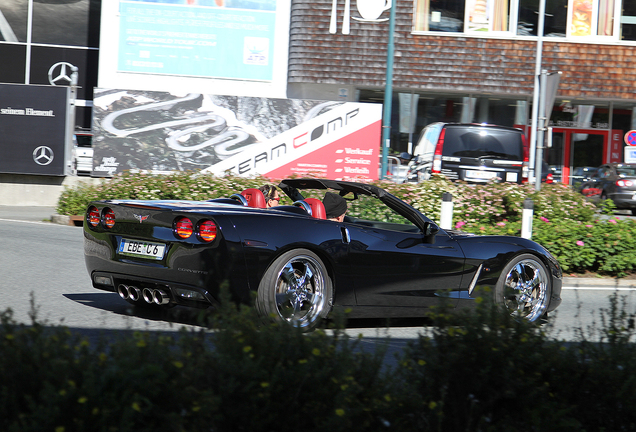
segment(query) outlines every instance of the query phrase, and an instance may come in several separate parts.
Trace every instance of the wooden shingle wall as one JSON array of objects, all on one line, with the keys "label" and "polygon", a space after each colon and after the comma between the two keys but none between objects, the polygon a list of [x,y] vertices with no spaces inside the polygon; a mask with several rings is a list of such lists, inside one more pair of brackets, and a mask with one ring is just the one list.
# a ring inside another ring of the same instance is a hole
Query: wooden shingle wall
[{"label": "wooden shingle wall", "polygon": [[[412,34],[413,1],[409,0],[398,0],[396,11],[393,84],[395,89],[413,89],[417,91],[468,92],[519,95],[532,95],[534,75],[537,40],[529,40]],[[352,85],[362,88],[385,87],[389,22],[365,23],[350,18],[350,34],[341,34],[345,0],[337,0],[338,14],[336,35],[329,32],[332,2],[325,0],[292,0],[290,37],[289,82]],[[636,52],[636,46],[616,44],[588,44],[567,42],[551,38],[544,38],[543,69],[550,71],[563,71],[558,92],[559,97],[612,100],[636,100],[636,69],[633,62]],[[359,16],[355,0],[351,0],[351,17]],[[389,11],[385,11],[380,18],[389,18]]]}]

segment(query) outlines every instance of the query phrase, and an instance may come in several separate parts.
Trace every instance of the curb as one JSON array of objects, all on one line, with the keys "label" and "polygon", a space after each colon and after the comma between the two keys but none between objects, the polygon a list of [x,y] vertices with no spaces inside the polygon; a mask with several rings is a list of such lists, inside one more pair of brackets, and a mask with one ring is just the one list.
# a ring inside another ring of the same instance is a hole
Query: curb
[{"label": "curb", "polygon": [[55,214],[51,216],[51,222],[54,223],[64,225],[69,225],[70,218],[71,217],[67,215],[63,215]]},{"label": "curb", "polygon": [[608,278],[587,278],[567,277],[563,277],[563,286],[571,288],[599,287],[608,288],[636,288],[636,280],[632,279]]},{"label": "curb", "polygon": [[53,214],[50,219],[52,223],[64,225],[77,226],[82,226],[84,217],[79,215],[72,215],[74,216],[65,215]]}]

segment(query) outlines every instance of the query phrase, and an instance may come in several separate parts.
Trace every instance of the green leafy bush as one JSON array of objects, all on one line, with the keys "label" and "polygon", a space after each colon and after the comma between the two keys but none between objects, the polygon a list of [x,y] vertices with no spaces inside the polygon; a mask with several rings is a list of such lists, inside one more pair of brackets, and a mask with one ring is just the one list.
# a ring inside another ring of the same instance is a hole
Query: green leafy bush
[{"label": "green leafy bush", "polygon": [[214,329],[166,334],[132,331],[111,339],[101,338],[96,343],[60,327],[47,327],[35,321],[29,326],[15,324],[9,311],[0,314],[0,430],[8,432],[73,431],[194,431],[203,430],[226,431],[296,431],[301,424],[304,430],[358,431],[381,431],[386,417],[394,410],[390,396],[399,392],[390,376],[381,373],[383,356],[382,351],[368,352],[356,348],[357,343],[345,339],[341,331],[317,331],[309,335],[292,326],[274,324],[263,326],[252,308],[237,308],[227,301],[227,307],[199,323]]},{"label": "green leafy bush", "polygon": [[198,329],[167,333],[129,331],[88,339],[63,327],[40,324],[34,315],[31,325],[16,324],[9,309],[0,313],[0,430],[9,432],[128,431],[291,431],[396,431],[530,431],[633,430],[636,425],[636,391],[636,347],[633,343],[635,314],[626,312],[626,300],[614,295],[610,309],[602,312],[600,322],[592,330],[579,330],[579,341],[561,342],[549,335],[551,327],[513,320],[507,312],[487,301],[491,294],[485,290],[473,309],[450,315],[445,305],[436,310],[418,338],[396,357],[396,366],[387,365],[382,343],[375,349],[363,347],[358,339],[347,337],[340,327],[305,334],[290,325],[262,324],[252,309],[225,302],[219,311],[202,316]]},{"label": "green leafy bush", "polygon": [[[609,431],[630,430],[636,426],[636,414],[630,409],[636,398],[633,387],[636,383],[636,347],[633,343],[634,331],[634,314],[626,313],[626,301],[615,295],[608,310],[601,310],[601,326],[589,331],[579,330],[579,341],[570,343],[560,342],[549,334],[556,329],[516,320],[485,300],[472,312],[450,315],[443,311],[433,316],[432,328],[408,347],[396,376],[408,384],[411,399],[421,405],[419,430],[448,431]],[[481,299],[490,298],[489,293],[483,291]]]},{"label": "green leafy bush", "polygon": [[624,276],[636,269],[636,257],[634,253],[636,249],[636,223],[632,220],[619,220],[611,218],[607,220],[595,220],[587,223],[565,220],[554,222],[547,220],[539,220],[533,228],[533,239],[551,251],[560,262],[566,272],[579,272],[590,271],[619,276]]}]

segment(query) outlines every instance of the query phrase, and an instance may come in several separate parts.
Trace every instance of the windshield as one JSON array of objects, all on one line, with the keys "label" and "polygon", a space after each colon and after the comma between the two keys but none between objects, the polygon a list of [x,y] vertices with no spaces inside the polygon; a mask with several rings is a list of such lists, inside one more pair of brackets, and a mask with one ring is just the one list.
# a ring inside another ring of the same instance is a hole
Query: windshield
[{"label": "windshield", "polygon": [[508,130],[478,127],[467,128],[463,127],[459,128],[449,127],[446,131],[444,142],[443,151],[444,156],[486,158],[523,161],[523,144],[520,132]]}]

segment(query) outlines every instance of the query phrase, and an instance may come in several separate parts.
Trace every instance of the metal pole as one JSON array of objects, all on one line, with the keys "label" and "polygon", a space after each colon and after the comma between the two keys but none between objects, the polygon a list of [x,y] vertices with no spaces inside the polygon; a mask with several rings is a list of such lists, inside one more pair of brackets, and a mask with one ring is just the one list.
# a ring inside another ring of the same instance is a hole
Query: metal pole
[{"label": "metal pole", "polygon": [[392,89],[393,73],[394,51],[394,40],[395,18],[396,0],[392,0],[390,11],[389,30],[387,49],[387,64],[384,103],[383,110],[382,143],[382,154],[380,175],[380,179],[384,179],[386,175],[388,156],[388,149],[390,145],[391,119],[392,103]]},{"label": "metal pole", "polygon": [[532,109],[531,137],[530,144],[529,167],[529,178],[532,182],[533,177],[536,181],[534,170],[536,163],[537,126],[538,122],[539,100],[540,96],[539,91],[539,77],[541,72],[543,39],[545,10],[545,0],[540,0],[539,11],[537,35],[537,44],[536,61],[534,79],[534,87]]},{"label": "metal pole", "polygon": [[536,177],[535,190],[538,191],[541,189],[542,165],[543,157],[543,152],[547,122],[546,104],[547,84],[547,71],[543,70],[541,73],[540,82],[540,90],[539,113],[537,129],[537,136],[535,170]]}]

